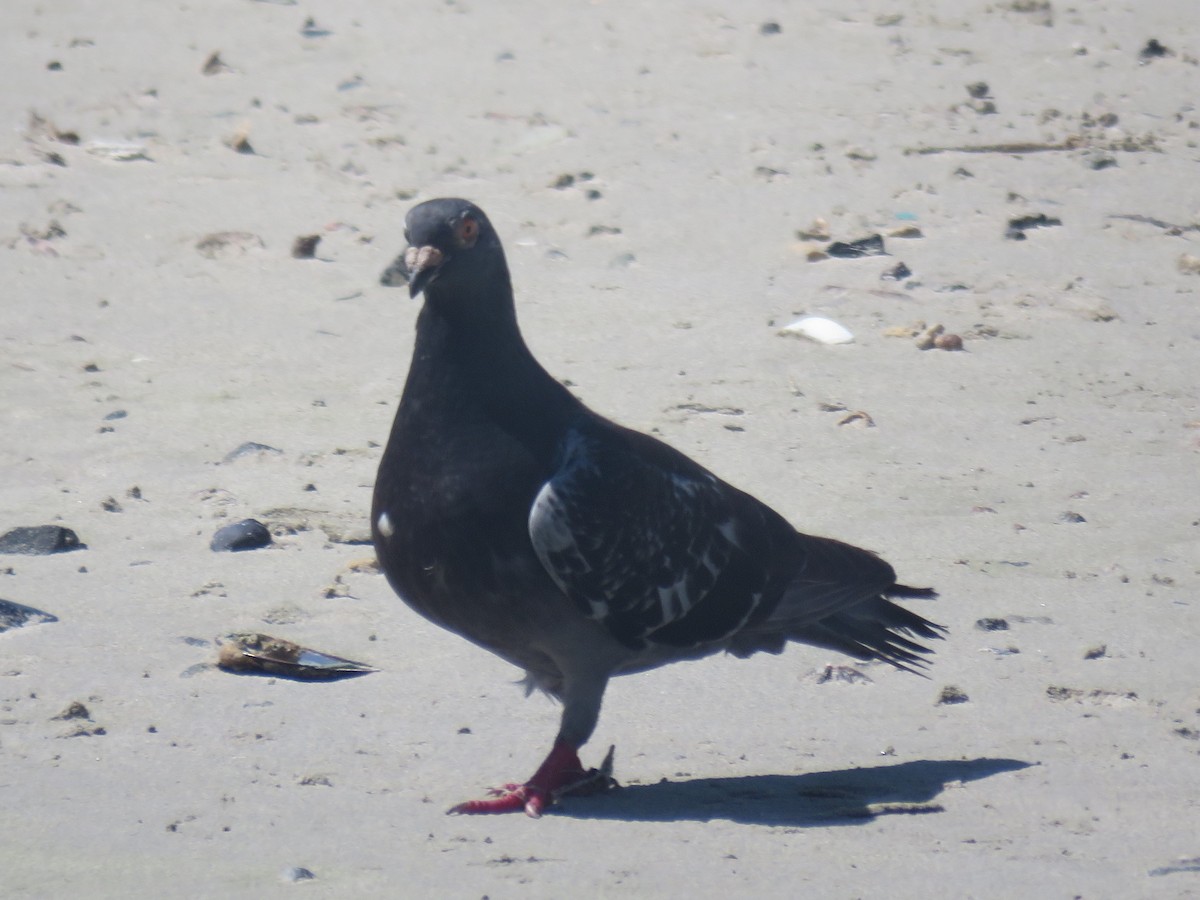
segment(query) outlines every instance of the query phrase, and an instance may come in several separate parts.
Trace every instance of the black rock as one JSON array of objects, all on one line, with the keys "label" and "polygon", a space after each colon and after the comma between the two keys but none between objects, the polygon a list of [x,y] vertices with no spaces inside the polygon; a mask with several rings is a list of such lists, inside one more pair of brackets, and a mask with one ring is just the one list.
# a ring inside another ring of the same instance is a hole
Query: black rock
[{"label": "black rock", "polygon": [[1139,59],[1142,64],[1147,63],[1157,58],[1161,58],[1173,55],[1171,50],[1154,38],[1151,38],[1139,52]]},{"label": "black rock", "polygon": [[302,259],[314,259],[317,246],[321,240],[320,234],[309,235],[301,236],[294,239],[292,247],[292,254],[293,258]]},{"label": "black rock", "polygon": [[210,547],[215,552],[253,550],[268,546],[272,543],[272,537],[265,525],[254,519],[246,519],[239,522],[222,527],[213,536]]},{"label": "black rock", "polygon": [[54,525],[14,528],[0,537],[0,553],[35,555],[46,555],[71,551],[86,548],[72,529]]}]

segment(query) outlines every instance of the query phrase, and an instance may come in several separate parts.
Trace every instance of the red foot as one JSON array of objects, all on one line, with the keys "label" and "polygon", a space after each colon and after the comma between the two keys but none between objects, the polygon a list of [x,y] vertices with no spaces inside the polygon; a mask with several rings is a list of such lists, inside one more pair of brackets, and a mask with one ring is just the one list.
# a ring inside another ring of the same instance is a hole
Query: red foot
[{"label": "red foot", "polygon": [[467,801],[449,809],[447,814],[485,814],[523,811],[531,817],[537,818],[560,797],[572,793],[589,793],[610,788],[616,784],[611,775],[613,751],[611,747],[601,769],[584,771],[575,749],[559,739],[538,770],[525,784],[507,784],[491,791],[494,796],[489,799]]}]

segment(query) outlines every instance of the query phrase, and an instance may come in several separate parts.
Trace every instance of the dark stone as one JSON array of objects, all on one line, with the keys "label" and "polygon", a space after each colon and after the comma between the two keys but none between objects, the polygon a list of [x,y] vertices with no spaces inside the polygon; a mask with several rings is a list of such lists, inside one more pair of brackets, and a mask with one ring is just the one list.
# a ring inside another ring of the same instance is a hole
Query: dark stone
[{"label": "dark stone", "polygon": [[321,239],[321,235],[313,235],[299,236],[293,241],[292,250],[292,254],[293,258],[302,259],[311,259],[315,257],[316,249]]},{"label": "dark stone", "polygon": [[1156,58],[1161,58],[1173,55],[1171,50],[1154,38],[1151,37],[1139,53],[1139,59],[1143,64],[1147,63]]},{"label": "dark stone", "polygon": [[82,719],[91,720],[91,716],[90,712],[84,704],[78,701],[74,701],[59,714],[52,718],[56,720],[63,720]]},{"label": "dark stone", "polygon": [[969,696],[959,687],[952,685],[946,685],[942,690],[937,701],[937,705],[951,705],[969,702]]},{"label": "dark stone", "polygon": [[217,530],[212,539],[210,547],[214,552],[231,552],[258,549],[272,544],[272,537],[265,525],[255,519],[247,519],[225,526]]},{"label": "dark stone", "polygon": [[72,529],[53,525],[18,527],[0,536],[0,553],[35,555],[46,555],[71,551],[86,548]]}]

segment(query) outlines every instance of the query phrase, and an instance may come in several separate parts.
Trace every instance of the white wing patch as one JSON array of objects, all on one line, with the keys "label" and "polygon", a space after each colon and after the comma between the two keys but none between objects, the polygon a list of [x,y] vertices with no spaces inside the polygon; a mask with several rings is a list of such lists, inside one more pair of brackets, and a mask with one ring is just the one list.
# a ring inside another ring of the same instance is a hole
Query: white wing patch
[{"label": "white wing patch", "polygon": [[380,534],[385,538],[389,538],[393,536],[395,530],[386,511],[381,513],[377,521],[377,528]]},{"label": "white wing patch", "polygon": [[[570,526],[569,512],[566,503],[556,490],[554,479],[545,483],[538,493],[531,508],[528,526],[535,552],[543,566],[552,579],[564,593],[571,594],[571,587],[565,575],[566,571],[577,572],[591,572],[592,568],[580,551],[575,535]],[[591,617],[599,621],[609,614],[609,604],[600,598],[586,597]]]},{"label": "white wing patch", "polygon": [[530,533],[536,534],[535,549],[543,564],[547,565],[547,557],[552,553],[568,552],[575,548],[575,538],[567,522],[565,505],[557,494],[553,481],[547,481],[537,495],[531,508],[529,522]]}]

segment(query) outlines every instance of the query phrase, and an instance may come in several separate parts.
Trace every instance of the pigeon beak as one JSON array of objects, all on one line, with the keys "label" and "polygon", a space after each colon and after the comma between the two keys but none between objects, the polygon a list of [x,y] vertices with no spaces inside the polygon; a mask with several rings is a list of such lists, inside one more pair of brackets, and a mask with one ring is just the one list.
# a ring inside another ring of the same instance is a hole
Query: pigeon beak
[{"label": "pigeon beak", "polygon": [[437,276],[445,259],[444,254],[434,246],[427,245],[422,247],[409,247],[405,254],[405,264],[408,270],[409,287],[410,297],[414,298],[426,288]]}]

